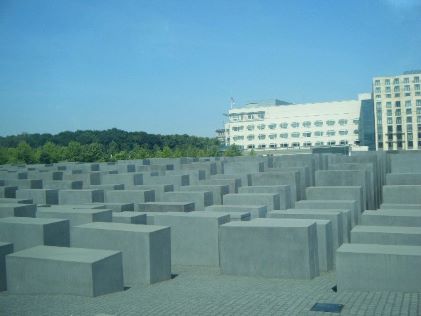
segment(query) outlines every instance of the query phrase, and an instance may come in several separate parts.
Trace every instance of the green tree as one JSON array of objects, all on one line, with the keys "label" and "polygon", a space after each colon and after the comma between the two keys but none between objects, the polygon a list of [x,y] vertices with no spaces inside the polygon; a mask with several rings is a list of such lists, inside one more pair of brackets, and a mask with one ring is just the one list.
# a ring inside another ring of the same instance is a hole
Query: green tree
[{"label": "green tree", "polygon": [[101,144],[97,143],[90,143],[92,144],[83,145],[82,148],[82,152],[81,157],[82,155],[82,160],[80,161],[87,162],[93,162],[102,161],[105,159],[105,155],[104,148]]},{"label": "green tree", "polygon": [[21,141],[16,148],[16,157],[18,162],[24,162],[24,163],[28,164],[37,163],[36,158],[34,150],[32,149],[26,141]]},{"label": "green tree", "polygon": [[66,149],[65,158],[66,160],[73,161],[82,161],[82,145],[79,143],[75,141],[70,141]]},{"label": "green tree", "polygon": [[237,156],[241,156],[242,154],[242,152],[239,146],[233,145],[232,145],[228,147],[224,153],[224,156],[231,157]]}]

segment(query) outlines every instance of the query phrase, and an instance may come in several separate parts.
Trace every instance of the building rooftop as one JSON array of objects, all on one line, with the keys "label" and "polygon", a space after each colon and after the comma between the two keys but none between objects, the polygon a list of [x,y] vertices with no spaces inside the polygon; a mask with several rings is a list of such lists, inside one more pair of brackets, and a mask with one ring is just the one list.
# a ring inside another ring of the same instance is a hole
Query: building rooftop
[{"label": "building rooftop", "polygon": [[252,102],[245,104],[247,105],[242,106],[238,106],[238,108],[251,108],[262,107],[275,106],[279,106],[292,105],[293,103],[277,99],[269,99],[271,100],[267,100]]}]

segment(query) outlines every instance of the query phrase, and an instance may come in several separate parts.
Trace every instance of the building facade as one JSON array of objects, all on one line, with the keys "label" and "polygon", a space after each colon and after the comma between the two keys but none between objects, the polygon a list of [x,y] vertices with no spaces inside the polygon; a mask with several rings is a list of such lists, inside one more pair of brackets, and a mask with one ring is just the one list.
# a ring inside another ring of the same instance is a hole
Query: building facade
[{"label": "building facade", "polygon": [[[252,103],[245,106],[231,109],[228,114],[228,121],[225,125],[225,144],[230,145],[234,144],[246,149],[271,149],[308,148],[316,146],[350,145],[352,147],[358,147],[363,145],[360,140],[360,132],[371,131],[372,136],[363,138],[371,139],[374,147],[374,122],[365,124],[366,128],[361,130],[360,121],[364,101],[369,112],[372,107],[371,94],[361,94],[357,100],[353,100],[302,104],[293,104],[283,101],[276,100],[269,103]],[[372,122],[375,116],[372,114]]]},{"label": "building facade", "polygon": [[421,149],[421,91],[420,84],[421,71],[411,71],[395,76],[373,77],[373,97],[375,105],[375,116],[376,150],[410,150]]}]

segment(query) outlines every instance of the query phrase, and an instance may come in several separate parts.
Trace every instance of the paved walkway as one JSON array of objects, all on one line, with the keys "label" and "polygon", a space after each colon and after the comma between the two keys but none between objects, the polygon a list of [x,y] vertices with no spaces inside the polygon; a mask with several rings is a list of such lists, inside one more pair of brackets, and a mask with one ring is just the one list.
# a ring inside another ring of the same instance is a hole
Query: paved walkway
[{"label": "paved walkway", "polygon": [[309,311],[315,302],[338,303],[346,305],[340,315],[421,315],[421,293],[379,292],[334,292],[330,289],[335,285],[335,273],[324,274],[310,281],[296,280],[270,279],[221,275],[219,269],[209,268],[177,266],[172,269],[178,275],[175,279],[144,287],[133,287],[123,292],[93,298],[59,295],[11,295],[6,292],[0,292],[0,315],[10,316],[17,315],[128,315],[299,315],[339,315]]}]

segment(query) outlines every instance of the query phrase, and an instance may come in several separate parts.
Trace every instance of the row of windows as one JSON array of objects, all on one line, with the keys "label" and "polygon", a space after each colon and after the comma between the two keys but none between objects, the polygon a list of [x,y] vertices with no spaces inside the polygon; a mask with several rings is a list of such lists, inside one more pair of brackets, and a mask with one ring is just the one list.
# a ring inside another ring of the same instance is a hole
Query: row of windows
[{"label": "row of windows", "polygon": [[[310,142],[305,142],[301,143],[299,142],[285,143],[275,144],[277,143],[272,143],[268,145],[264,144],[260,144],[258,146],[257,144],[257,148],[263,149],[262,148],[292,148],[307,147],[320,146],[329,145],[331,146],[339,144],[342,145],[347,145],[348,141],[346,140],[342,140],[337,143],[336,141],[331,141],[325,142],[319,141],[314,143]],[[251,144],[246,147],[250,149],[256,148],[256,147],[256,145],[252,144]]]},{"label": "row of windows", "polygon": [[[402,96],[409,97],[411,96],[411,92],[410,91],[406,91]],[[382,95],[378,93],[375,94],[375,99],[382,99]],[[383,96],[385,96],[385,98],[392,98],[392,94],[391,93],[387,93]],[[415,91],[414,95],[417,96],[421,96],[421,91]],[[396,98],[401,97],[401,93],[395,93],[394,96]]]},{"label": "row of windows", "polygon": [[265,115],[265,112],[255,112],[257,113],[251,112],[253,113],[239,114],[230,114],[229,116],[231,121],[242,121],[247,119],[248,120],[252,120],[256,119],[260,120],[264,119]]},{"label": "row of windows", "polygon": [[[410,92],[411,90],[411,86],[409,85],[404,85],[403,88],[403,90],[401,86],[394,86],[393,88],[393,92],[397,93],[404,92]],[[383,91],[381,87],[376,87],[375,89],[375,93],[382,93],[382,91],[385,93],[390,93],[392,92],[392,88],[390,86],[386,86],[384,90]],[[420,84],[414,84],[414,86],[413,87],[415,91],[420,91],[421,89],[421,88]]]},{"label": "row of windows", "polygon": [[[325,134],[323,131],[317,131],[313,133],[311,132],[305,132],[301,133],[297,132],[294,132],[290,134],[286,133],[283,133],[279,134],[279,139],[280,138],[288,138],[289,136],[293,138],[299,138],[300,136],[305,137],[312,137],[313,134],[315,138],[316,137],[320,137],[325,135],[324,134],[329,137],[335,136],[336,135],[336,131],[332,130],[328,130]],[[267,136],[270,139],[276,139],[278,136],[277,134],[271,134],[267,135],[263,134],[258,134],[257,138],[261,140],[266,139]],[[337,132],[339,133],[337,134],[343,136],[348,135],[348,130],[341,130]],[[246,136],[234,136],[233,139],[235,141],[244,140]],[[250,141],[250,140],[254,140],[256,137],[255,135],[247,135],[246,139]],[[354,130],[354,134],[358,136],[358,130]]]},{"label": "row of windows", "polygon": [[[393,104],[396,108],[400,108],[401,106],[401,101],[395,101],[392,105],[392,101],[388,101],[384,103],[380,102],[376,102],[376,109],[378,110],[382,109],[383,104],[387,109],[391,109]],[[404,102],[405,108],[411,108],[413,104],[412,104],[411,100],[407,100],[405,101]],[[417,107],[421,107],[421,99],[417,99],[415,103],[415,104]]]},{"label": "row of windows", "polygon": [[[390,86],[391,82],[393,82],[393,85],[397,85],[400,84],[400,79],[398,78],[394,78],[393,81],[390,79],[384,79],[384,85],[389,86]],[[404,77],[402,81],[403,84],[409,84],[410,82],[410,78],[408,77]],[[420,82],[420,78],[419,76],[415,76],[413,80],[414,83],[416,83]],[[375,81],[375,85],[376,87],[381,85],[381,81],[380,79],[376,79]]]},{"label": "row of windows", "polygon": [[[267,126],[269,130],[270,129],[274,129],[277,127],[284,129],[288,128],[289,124],[285,122],[278,125],[275,123],[271,123],[267,125],[265,124],[258,124],[257,126],[253,125],[247,125],[246,128],[248,130],[253,130],[256,128],[260,130],[264,130]],[[325,124],[328,126],[333,126],[337,123],[335,120],[328,120],[324,122],[320,120],[318,120],[313,122],[309,121],[305,121],[301,123],[302,127],[308,128],[312,126],[312,124],[317,127],[321,127]],[[341,119],[337,121],[340,126],[344,126],[348,124],[348,120],[344,119]],[[234,131],[240,131],[244,130],[244,126],[233,126],[232,129]],[[293,122],[289,125],[293,128],[297,128],[300,127],[300,123],[301,122]],[[357,125],[358,125],[359,120],[354,118],[353,123]]]}]

